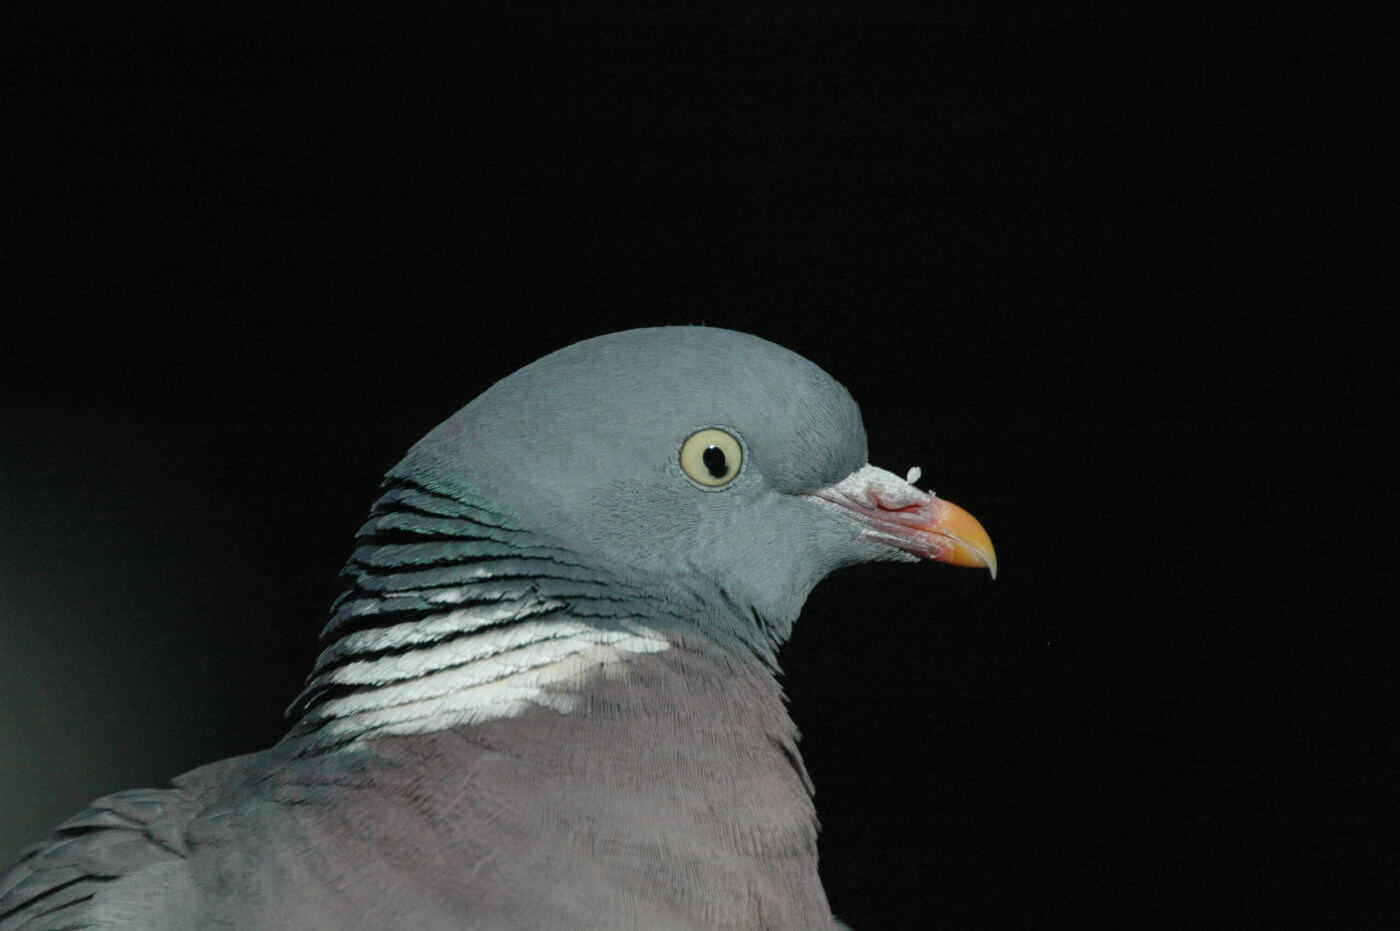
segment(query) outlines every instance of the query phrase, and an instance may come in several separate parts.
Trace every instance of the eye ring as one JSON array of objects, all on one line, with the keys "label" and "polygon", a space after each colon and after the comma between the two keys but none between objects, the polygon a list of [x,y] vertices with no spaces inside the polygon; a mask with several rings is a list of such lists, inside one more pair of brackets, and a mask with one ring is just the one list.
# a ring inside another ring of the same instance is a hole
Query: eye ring
[{"label": "eye ring", "polygon": [[729,485],[739,473],[743,462],[743,450],[737,438],[729,432],[712,427],[695,432],[685,440],[681,447],[679,457],[681,468],[691,480],[706,488],[716,489]]}]

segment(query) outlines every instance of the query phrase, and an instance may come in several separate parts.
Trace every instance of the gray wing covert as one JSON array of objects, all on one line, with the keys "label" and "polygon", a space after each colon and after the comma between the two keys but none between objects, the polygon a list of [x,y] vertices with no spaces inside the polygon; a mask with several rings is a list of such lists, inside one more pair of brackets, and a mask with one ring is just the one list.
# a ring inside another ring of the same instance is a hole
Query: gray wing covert
[{"label": "gray wing covert", "polygon": [[193,809],[190,800],[178,790],[137,789],[116,793],[94,801],[91,808],[59,825],[48,837],[26,849],[14,866],[0,876],[0,931],[74,931],[105,926],[94,908],[95,900],[121,880],[159,864],[175,864],[189,856],[182,836]]}]

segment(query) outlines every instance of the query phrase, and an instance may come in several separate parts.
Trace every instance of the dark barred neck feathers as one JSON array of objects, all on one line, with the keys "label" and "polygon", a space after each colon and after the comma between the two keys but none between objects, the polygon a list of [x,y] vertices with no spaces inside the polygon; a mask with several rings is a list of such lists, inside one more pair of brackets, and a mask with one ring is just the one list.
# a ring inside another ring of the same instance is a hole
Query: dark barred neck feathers
[{"label": "dark barred neck feathers", "polygon": [[[325,645],[306,687],[288,711],[299,719],[289,738],[321,749],[383,737],[433,732],[518,715],[536,705],[567,713],[575,710],[582,683],[625,659],[679,646],[715,651],[715,643],[687,618],[699,616],[698,596],[677,592],[668,604],[641,597],[617,576],[517,526],[509,510],[437,493],[403,478],[393,478],[357,536],[357,548],[342,573],[351,583],[332,608],[333,617],[321,634]],[[771,649],[756,658],[771,666]]]}]

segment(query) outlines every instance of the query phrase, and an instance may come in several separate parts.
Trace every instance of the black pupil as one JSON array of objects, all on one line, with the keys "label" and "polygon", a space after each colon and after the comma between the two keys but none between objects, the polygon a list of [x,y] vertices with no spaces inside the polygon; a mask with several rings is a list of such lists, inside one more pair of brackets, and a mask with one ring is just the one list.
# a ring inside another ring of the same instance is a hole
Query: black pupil
[{"label": "black pupil", "polygon": [[728,470],[726,457],[723,451],[715,446],[708,446],[702,455],[702,461],[713,478],[721,478],[725,476]]}]

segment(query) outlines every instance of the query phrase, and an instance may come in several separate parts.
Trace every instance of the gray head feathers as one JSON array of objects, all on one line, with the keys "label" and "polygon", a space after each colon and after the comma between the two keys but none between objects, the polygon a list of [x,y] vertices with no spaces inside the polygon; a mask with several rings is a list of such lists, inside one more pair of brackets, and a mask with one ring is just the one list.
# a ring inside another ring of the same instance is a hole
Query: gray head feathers
[{"label": "gray head feathers", "polygon": [[[671,327],[628,331],[580,342],[536,361],[496,384],[417,443],[388,476],[464,503],[496,510],[544,544],[559,547],[625,585],[705,611],[721,627],[759,646],[765,654],[787,635],[805,597],[820,578],[852,558],[845,545],[852,533],[798,499],[864,466],[868,450],[858,408],[845,389],[817,366],[780,346],[750,335],[705,327]],[[686,476],[679,462],[680,447],[694,432],[714,426],[730,433],[742,444],[742,469],[734,481],[718,491],[702,488]],[[765,630],[752,629],[755,613]],[[747,620],[735,625],[735,609]]]}]

